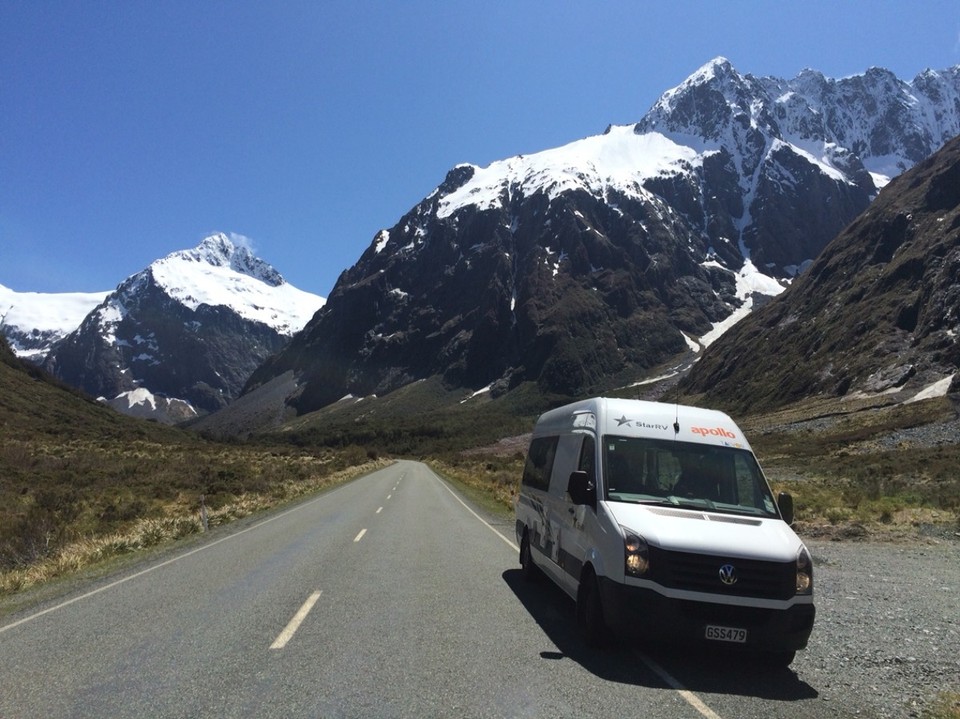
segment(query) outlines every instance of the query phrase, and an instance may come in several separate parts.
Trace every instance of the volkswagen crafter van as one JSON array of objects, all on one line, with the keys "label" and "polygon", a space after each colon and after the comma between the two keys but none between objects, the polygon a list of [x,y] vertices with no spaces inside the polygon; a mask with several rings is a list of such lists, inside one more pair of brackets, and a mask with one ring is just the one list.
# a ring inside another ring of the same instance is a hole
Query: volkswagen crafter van
[{"label": "volkswagen crafter van", "polygon": [[793,517],[792,497],[782,492],[777,503],[740,428],[723,412],[687,406],[634,400],[593,398],[543,413],[534,427],[516,507],[516,528],[522,572],[527,579],[541,571],[575,600],[578,625],[588,643],[599,643],[611,635],[701,642],[764,653],[772,663],[786,667],[807,643],[814,623],[813,570],[810,553],[791,528]]}]

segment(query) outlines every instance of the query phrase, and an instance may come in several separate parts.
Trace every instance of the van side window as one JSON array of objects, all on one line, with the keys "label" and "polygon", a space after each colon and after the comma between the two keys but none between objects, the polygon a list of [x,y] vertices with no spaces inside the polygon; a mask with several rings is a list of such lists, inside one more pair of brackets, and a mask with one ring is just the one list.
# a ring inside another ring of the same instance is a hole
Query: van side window
[{"label": "van side window", "polygon": [[522,479],[522,485],[544,490],[548,489],[553,464],[559,439],[558,436],[533,438],[529,449]]},{"label": "van side window", "polygon": [[589,479],[596,483],[595,459],[596,455],[595,450],[595,441],[593,437],[588,435],[584,439],[581,449],[578,465],[578,470],[587,472]]}]

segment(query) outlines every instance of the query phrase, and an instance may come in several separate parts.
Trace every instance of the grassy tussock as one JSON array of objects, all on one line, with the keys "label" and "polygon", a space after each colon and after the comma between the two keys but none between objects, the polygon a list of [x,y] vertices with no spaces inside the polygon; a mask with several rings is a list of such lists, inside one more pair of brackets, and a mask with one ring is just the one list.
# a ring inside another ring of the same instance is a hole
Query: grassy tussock
[{"label": "grassy tussock", "polygon": [[[192,506],[181,499],[167,507],[167,516],[136,519],[122,531],[96,536],[82,537],[64,544],[56,550],[37,560],[0,573],[0,596],[13,593],[43,582],[75,572],[119,556],[161,545],[203,531],[199,501]],[[379,461],[352,466],[329,474],[311,476],[305,481],[285,480],[272,485],[266,491],[244,493],[215,508],[206,508],[207,526],[212,528],[344,482],[386,463]]]},{"label": "grassy tussock", "polygon": [[905,405],[861,407],[844,412],[842,406],[820,407],[811,415],[753,417],[745,428],[765,470],[777,490],[793,493],[799,526],[806,533],[836,533],[853,529],[853,533],[888,533],[937,525],[953,531],[960,531],[960,477],[955,468],[960,465],[960,445],[955,442],[929,446],[902,441],[899,446],[891,446],[890,438],[902,431],[925,427],[950,426],[957,419],[957,410],[948,398]]},{"label": "grassy tussock", "polygon": [[940,693],[935,699],[929,708],[924,711],[922,715],[923,719],[960,719],[960,692],[954,692],[946,691]]},{"label": "grassy tussock", "polygon": [[496,513],[501,514],[512,512],[514,508],[514,501],[519,490],[519,479],[522,475],[523,465],[523,457],[517,453],[509,456],[475,455],[448,457],[443,460],[431,460],[430,464],[439,474],[456,482],[463,487],[468,489],[471,497]]}]

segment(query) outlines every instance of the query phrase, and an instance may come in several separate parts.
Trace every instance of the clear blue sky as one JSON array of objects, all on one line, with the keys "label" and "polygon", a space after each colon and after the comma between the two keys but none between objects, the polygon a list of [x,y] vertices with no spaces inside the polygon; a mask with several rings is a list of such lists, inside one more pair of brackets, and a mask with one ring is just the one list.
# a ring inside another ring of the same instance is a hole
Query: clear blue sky
[{"label": "clear blue sky", "polygon": [[554,147],[639,119],[661,95],[715,56],[726,56],[740,72],[791,78],[807,66],[839,78],[881,65],[908,81],[926,68],[943,69],[960,63],[960,4],[956,0],[912,2],[689,2],[532,2],[309,0],[246,2],[242,0],[0,0],[0,283],[19,291],[105,291],[170,251],[192,247],[213,230],[248,236],[257,252],[297,287],[328,296],[340,272],[354,263],[380,228],[391,227],[459,162],[479,164]]}]

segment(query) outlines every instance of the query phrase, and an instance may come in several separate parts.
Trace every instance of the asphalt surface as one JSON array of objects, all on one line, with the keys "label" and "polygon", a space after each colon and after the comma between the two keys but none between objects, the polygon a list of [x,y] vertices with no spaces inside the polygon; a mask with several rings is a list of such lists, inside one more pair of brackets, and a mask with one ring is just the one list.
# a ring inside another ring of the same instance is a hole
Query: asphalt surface
[{"label": "asphalt surface", "polygon": [[[929,603],[920,584],[893,592],[904,580],[888,568],[883,550],[871,556],[885,568],[879,580],[846,546],[814,546],[820,614],[810,646],[788,670],[772,671],[740,657],[674,647],[616,646],[605,651],[585,649],[576,637],[572,602],[545,582],[526,584],[520,578],[512,522],[482,516],[421,463],[400,462],[288,510],[244,526],[211,533],[208,540],[76,590],[73,594],[6,618],[0,626],[0,717],[593,717],[634,716],[674,718],[908,716],[940,685],[955,688],[960,650],[960,551],[950,542],[907,557],[906,565],[939,574]],[[876,682],[920,683],[914,690],[878,692]],[[888,596],[887,605],[877,608],[871,593],[876,589]],[[909,598],[926,607],[918,619]],[[904,651],[906,640],[915,640],[920,650]],[[873,663],[861,662],[869,649]],[[887,621],[897,632],[881,630]]]}]

